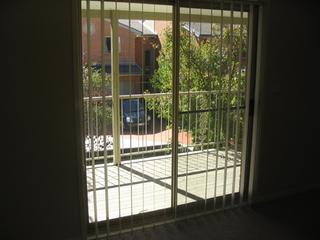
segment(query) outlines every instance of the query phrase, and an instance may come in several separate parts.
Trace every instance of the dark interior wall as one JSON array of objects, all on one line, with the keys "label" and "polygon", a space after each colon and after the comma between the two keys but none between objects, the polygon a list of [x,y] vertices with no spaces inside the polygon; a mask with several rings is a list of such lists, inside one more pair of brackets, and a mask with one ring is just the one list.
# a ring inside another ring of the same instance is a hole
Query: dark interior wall
[{"label": "dark interior wall", "polygon": [[314,187],[319,187],[318,169],[317,169],[319,157],[318,137],[319,131],[318,102],[317,104],[319,73],[319,42],[317,36],[318,29],[317,16],[319,11],[316,3],[300,1],[275,1],[271,0],[265,5],[263,15],[261,86],[260,92],[261,128],[259,145],[260,149],[257,157],[258,163],[257,167],[256,190],[254,196],[256,200],[268,199]]},{"label": "dark interior wall", "polygon": [[[1,15],[3,26],[1,37],[4,42],[2,61],[6,77],[2,79],[2,92],[5,97],[2,103],[2,116],[5,121],[4,128],[6,142],[2,162],[3,191],[2,218],[6,224],[1,226],[7,239],[79,239],[81,234],[81,212],[78,187],[76,136],[77,130],[75,123],[77,117],[74,106],[72,25],[71,20],[71,0],[57,0],[48,2],[34,1],[10,1],[10,5],[3,5]],[[316,9],[302,1],[298,4],[287,1],[272,1],[266,5],[264,18],[265,26],[263,33],[263,74],[261,94],[261,132],[258,171],[255,195],[256,199],[286,193],[296,189],[303,189],[318,184],[317,174],[318,170],[315,165],[318,154],[318,123],[316,101],[318,95],[316,86],[318,69],[315,56],[319,56],[316,34],[317,28]]]},{"label": "dark interior wall", "polygon": [[13,1],[1,7],[1,17],[3,25],[1,32],[2,41],[4,40],[1,57],[4,62],[4,70],[1,79],[2,84],[1,91],[5,96],[1,115],[5,118],[6,122],[3,126],[6,133],[4,138],[8,142],[3,153],[7,153],[6,157],[1,159],[4,164],[1,169],[6,176],[2,182],[2,189],[1,198],[6,200],[1,215],[6,224],[1,226],[5,228],[0,234],[0,239],[80,239],[80,206],[77,169],[79,164],[77,159],[76,140],[76,119],[74,100],[73,73],[73,54],[71,4],[71,0],[33,1]]}]

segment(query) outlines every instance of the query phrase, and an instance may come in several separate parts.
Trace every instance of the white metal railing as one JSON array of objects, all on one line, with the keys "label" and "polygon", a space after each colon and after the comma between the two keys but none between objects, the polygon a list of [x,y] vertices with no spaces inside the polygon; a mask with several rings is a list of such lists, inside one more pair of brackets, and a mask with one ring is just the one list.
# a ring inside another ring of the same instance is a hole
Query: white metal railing
[{"label": "white metal railing", "polygon": [[[120,103],[120,122],[119,126],[120,154],[121,159],[126,159],[126,157],[132,157],[137,158],[143,154],[146,155],[151,153],[155,155],[171,153],[171,129],[169,111],[165,107],[172,109],[172,93],[145,93],[141,94],[119,95]],[[103,100],[102,96],[88,97],[83,97],[85,108],[85,115],[89,110],[89,101],[93,102],[93,126],[95,135],[93,135],[93,145],[90,136],[86,136],[85,143],[88,161],[94,160],[103,160],[105,157],[102,153],[106,143],[107,157],[109,160],[113,159],[114,143],[113,145],[112,126],[112,95],[104,96],[106,107],[109,107],[109,115],[107,121],[109,124],[109,130],[105,140],[103,137],[102,128],[102,105]],[[186,111],[181,106],[178,113],[181,117],[179,127],[179,132],[190,131],[185,123],[188,119],[184,115],[198,115],[202,113],[214,112],[219,110],[226,111],[227,108],[216,109],[209,106],[209,104],[204,104],[207,106],[200,106],[201,99],[205,96],[215,96],[222,93],[218,91],[184,91],[179,93],[179,97],[182,102],[184,98],[189,98],[191,102],[193,101],[195,105],[192,109]],[[182,140],[179,144],[179,152],[190,151],[194,149],[206,149],[217,144],[213,141],[198,142],[195,138],[199,136],[198,121],[198,116],[194,116],[196,122],[192,138],[195,139],[191,143],[189,138],[186,145]],[[130,123],[130,119],[126,119],[124,108],[124,101],[128,100],[129,105],[135,102],[138,106],[141,102],[143,107],[135,106],[135,112],[130,111],[130,114],[134,115],[136,119]],[[155,105],[159,103],[161,101],[162,106],[155,110]],[[235,107],[228,110],[233,110],[240,111]],[[238,91],[232,91],[232,94],[238,94]],[[89,129],[89,121],[86,124]],[[92,153],[91,145],[94,148]],[[132,143],[135,141],[140,141],[137,143]],[[134,134],[135,138],[131,138]],[[148,141],[152,143],[147,144]]]}]

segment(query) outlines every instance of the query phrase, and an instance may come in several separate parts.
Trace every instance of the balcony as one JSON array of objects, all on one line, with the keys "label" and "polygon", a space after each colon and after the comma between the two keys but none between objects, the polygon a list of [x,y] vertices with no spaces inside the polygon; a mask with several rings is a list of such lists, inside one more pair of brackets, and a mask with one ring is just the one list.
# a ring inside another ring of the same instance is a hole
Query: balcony
[{"label": "balcony", "polygon": [[[121,164],[114,163],[112,128],[111,116],[105,115],[109,122],[105,126],[106,138],[103,137],[101,115],[102,107],[111,108],[112,96],[100,97],[93,97],[90,108],[89,98],[84,98],[85,110],[85,115],[89,115],[90,109],[94,114],[91,119],[94,135],[87,135],[86,140],[86,149],[88,204],[90,222],[96,222],[123,217],[141,214],[158,210],[165,211],[171,207],[171,181],[172,177],[171,168],[172,164],[171,145],[172,133],[170,116],[167,116],[172,106],[172,95],[168,93],[152,93],[148,94],[120,95],[121,121],[120,128],[120,150]],[[178,186],[177,191],[178,205],[182,205],[212,199],[230,194],[233,198],[239,192],[241,171],[242,147],[239,136],[235,136],[237,132],[236,125],[240,118],[234,117],[229,118],[230,133],[227,141],[218,131],[226,122],[226,114],[237,116],[245,114],[240,105],[223,107],[223,102],[216,102],[217,94],[224,95],[220,92],[204,91],[179,93],[180,102],[189,101],[187,110],[182,105],[179,109],[178,158]],[[220,123],[214,119],[209,120],[208,124],[212,124],[216,137],[209,139],[208,132],[200,128],[204,116],[220,116]],[[124,104],[127,100],[136,104],[129,104],[129,109],[134,110],[137,119],[125,127],[125,115],[127,110]],[[90,132],[88,122],[86,132]],[[204,99],[211,99],[204,104]],[[233,139],[238,139],[237,144]],[[192,128],[191,123],[195,124]]]}]

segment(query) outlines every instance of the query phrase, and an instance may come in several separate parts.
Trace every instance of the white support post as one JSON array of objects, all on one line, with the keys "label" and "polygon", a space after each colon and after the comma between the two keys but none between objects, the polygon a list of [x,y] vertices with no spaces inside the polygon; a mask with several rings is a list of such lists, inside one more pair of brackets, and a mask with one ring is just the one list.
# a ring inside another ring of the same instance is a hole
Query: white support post
[{"label": "white support post", "polygon": [[118,43],[119,45],[118,36],[118,20],[116,11],[111,11],[110,16],[111,14],[111,52],[112,54],[111,59],[112,81],[112,119],[113,141],[113,163],[119,166],[121,162],[120,153],[120,100],[119,96],[120,92],[119,67],[119,48]]}]

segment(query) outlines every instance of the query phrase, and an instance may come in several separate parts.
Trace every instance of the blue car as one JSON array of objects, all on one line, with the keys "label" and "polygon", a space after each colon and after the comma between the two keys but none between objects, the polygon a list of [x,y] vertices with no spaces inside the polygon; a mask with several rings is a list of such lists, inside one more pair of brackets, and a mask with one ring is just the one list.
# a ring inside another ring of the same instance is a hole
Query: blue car
[{"label": "blue car", "polygon": [[[145,102],[141,99],[136,98],[132,99],[126,99],[122,100],[121,109],[123,125],[124,129],[129,129],[131,124],[131,128],[135,128],[139,126],[144,126],[147,122],[151,120],[151,118],[148,113],[147,109],[145,109]],[[147,116],[145,115],[147,112]]]}]

